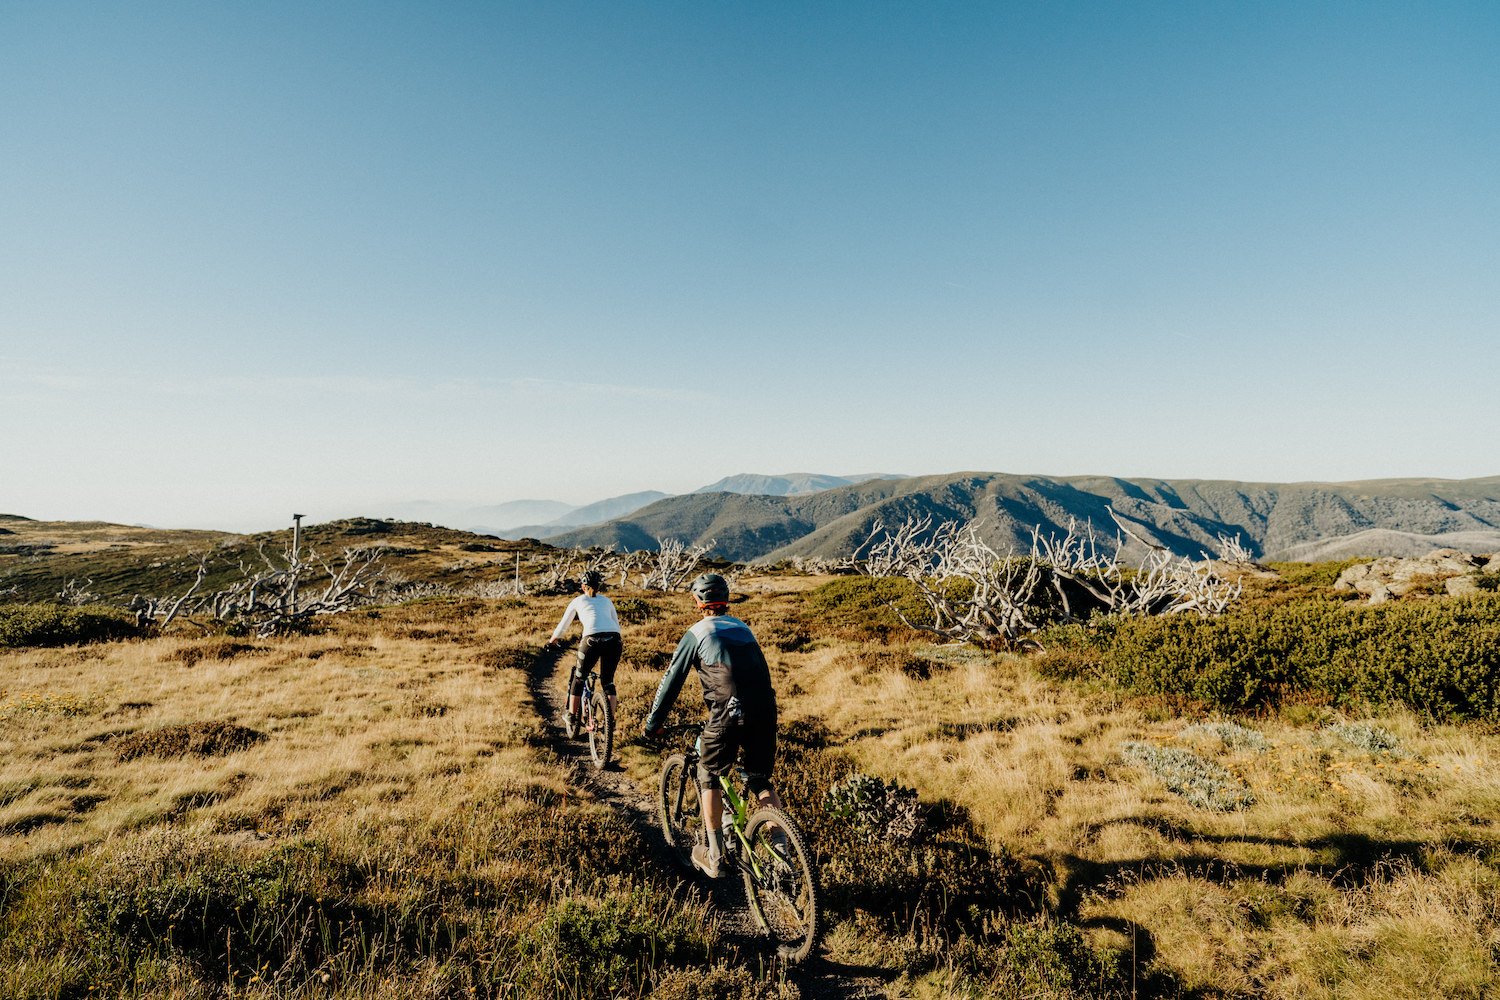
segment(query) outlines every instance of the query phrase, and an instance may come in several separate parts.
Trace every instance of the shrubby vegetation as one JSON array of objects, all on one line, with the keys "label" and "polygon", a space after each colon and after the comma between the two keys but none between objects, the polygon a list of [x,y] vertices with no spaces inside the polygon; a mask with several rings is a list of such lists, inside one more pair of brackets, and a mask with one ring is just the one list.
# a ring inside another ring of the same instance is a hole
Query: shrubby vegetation
[{"label": "shrubby vegetation", "polygon": [[101,605],[74,606],[49,602],[0,605],[0,647],[58,646],[108,641],[139,636],[144,632],[136,623],[134,617],[119,608]]},{"label": "shrubby vegetation", "polygon": [[363,995],[373,979],[407,983],[380,995],[642,997],[675,967],[712,968],[738,955],[698,904],[673,891],[664,872],[641,870],[638,836],[614,816],[566,817],[547,807],[502,808],[481,826],[437,828],[407,851],[351,854],[320,839],[300,839],[263,851],[230,847],[215,839],[165,827],[118,839],[72,859],[5,865],[0,877],[0,995],[13,998],[104,995],[163,995],[194,981],[237,994],[287,996],[316,985],[316,995]]},{"label": "shrubby vegetation", "polygon": [[1215,811],[1229,811],[1247,808],[1255,803],[1255,797],[1244,783],[1224,768],[1182,748],[1156,746],[1138,741],[1127,741],[1122,747],[1125,759],[1143,767],[1162,781],[1170,791],[1197,807]]},{"label": "shrubby vegetation", "polygon": [[915,621],[921,621],[929,613],[912,582],[901,578],[856,576],[840,578],[811,590],[805,597],[806,612],[817,617],[822,628],[841,637],[857,640],[882,640],[895,636],[908,636],[911,630],[900,619],[893,609],[893,604]]},{"label": "shrubby vegetation", "polygon": [[1039,867],[990,844],[965,811],[951,803],[919,803],[914,790],[857,771],[848,757],[832,746],[832,735],[814,723],[795,723],[783,732],[782,746],[786,762],[779,781],[814,845],[828,912],[836,919],[873,928],[904,943],[908,970],[947,968],[974,996],[1025,995],[1066,1000],[1130,995],[1118,962],[1088,945],[1077,926],[1063,921],[1039,921],[1033,916],[1046,910],[1045,874]]},{"label": "shrubby vegetation", "polygon": [[1070,676],[1095,672],[1136,692],[1189,698],[1224,711],[1248,711],[1274,705],[1290,698],[1315,698],[1353,709],[1368,705],[1402,705],[1435,719],[1500,721],[1500,597],[1485,594],[1463,599],[1362,605],[1317,598],[1251,606],[1206,621],[1182,617],[1106,620],[1090,630],[1074,627],[1050,630],[1045,640],[1065,655],[1043,659],[1043,668]]}]

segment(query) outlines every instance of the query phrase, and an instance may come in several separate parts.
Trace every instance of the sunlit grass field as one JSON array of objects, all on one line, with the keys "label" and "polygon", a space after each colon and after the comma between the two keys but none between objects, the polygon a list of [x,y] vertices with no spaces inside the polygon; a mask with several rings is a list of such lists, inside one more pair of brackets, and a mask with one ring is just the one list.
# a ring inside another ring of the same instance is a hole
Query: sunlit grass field
[{"label": "sunlit grass field", "polygon": [[[1499,737],[1484,723],[1435,724],[1411,709],[1340,710],[1307,698],[1229,720],[1184,701],[1128,694],[1100,680],[1060,680],[1041,658],[934,645],[878,616],[828,612],[825,577],[745,576],[733,611],[755,628],[774,666],[782,712],[781,786],[821,859],[830,925],[821,962],[789,973],[725,930],[713,906],[660,862],[649,828],[594,799],[558,757],[535,693],[536,654],[567,598],[435,599],[329,617],[315,634],[266,640],[184,634],[73,647],[0,651],[0,997],[806,996],[864,994],[897,996],[1482,997],[1500,991]],[[622,736],[636,733],[672,647],[695,616],[685,596],[624,592],[627,658],[619,673]],[[864,836],[823,809],[829,787],[857,771],[915,788],[926,808],[925,835],[907,843]],[[1193,804],[1162,761],[1191,761],[1189,779],[1233,792],[1241,806],[1221,811]],[[654,784],[660,749],[621,739],[623,770],[647,794]],[[691,682],[676,713],[684,722],[702,714]]]}]

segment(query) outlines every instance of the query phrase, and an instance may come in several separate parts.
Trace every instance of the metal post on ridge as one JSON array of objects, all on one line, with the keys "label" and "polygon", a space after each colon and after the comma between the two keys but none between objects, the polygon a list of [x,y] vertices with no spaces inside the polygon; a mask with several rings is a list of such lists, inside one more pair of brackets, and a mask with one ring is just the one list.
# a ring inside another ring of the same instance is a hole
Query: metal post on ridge
[{"label": "metal post on ridge", "polygon": [[292,546],[292,568],[290,586],[290,610],[295,613],[297,606],[297,582],[300,563],[300,521],[305,515],[295,512],[292,516],[294,524]]}]

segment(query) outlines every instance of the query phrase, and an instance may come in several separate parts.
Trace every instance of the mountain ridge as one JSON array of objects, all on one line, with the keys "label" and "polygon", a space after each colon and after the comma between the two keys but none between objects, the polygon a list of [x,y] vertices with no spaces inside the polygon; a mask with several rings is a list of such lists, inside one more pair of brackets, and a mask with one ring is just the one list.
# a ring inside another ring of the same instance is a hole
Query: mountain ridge
[{"label": "mountain ridge", "polygon": [[552,536],[550,543],[569,546],[654,547],[659,539],[674,538],[697,545],[713,542],[712,555],[739,560],[774,561],[795,556],[839,558],[855,553],[879,523],[897,525],[909,517],[931,515],[935,521],[978,520],[985,540],[1004,548],[1029,549],[1033,525],[1045,533],[1064,534],[1070,522],[1092,524],[1103,544],[1114,545],[1116,529],[1109,512],[1113,509],[1138,535],[1180,554],[1194,556],[1216,549],[1220,536],[1237,536],[1259,558],[1274,558],[1300,545],[1349,536],[1371,529],[1433,537],[1500,531],[1500,476],[1465,480],[1387,479],[1349,482],[1258,483],[1223,480],[1128,478],[1090,475],[1063,477],[985,472],[962,472],[894,480],[875,480],[811,494],[784,497],[702,493],[665,498],[622,518]]}]

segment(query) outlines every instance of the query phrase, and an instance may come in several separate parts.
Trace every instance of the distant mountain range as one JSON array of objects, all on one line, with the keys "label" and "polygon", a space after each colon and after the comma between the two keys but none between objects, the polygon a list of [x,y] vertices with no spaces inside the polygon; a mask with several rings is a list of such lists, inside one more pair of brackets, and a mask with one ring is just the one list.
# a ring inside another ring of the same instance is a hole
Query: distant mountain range
[{"label": "distant mountain range", "polygon": [[[649,504],[670,495],[659,491],[642,491],[578,506],[554,500],[517,500],[499,504],[478,506],[439,501],[415,501],[386,504],[380,511],[380,515],[513,539],[528,537],[544,539],[573,528],[624,517]],[[867,474],[848,476],[807,473],[791,473],[780,475],[738,474],[698,489],[695,493],[723,492],[784,496],[806,494],[880,478],[901,478],[891,474]]]},{"label": "distant mountain range", "polygon": [[1500,551],[1500,477],[1464,480],[1399,479],[1342,483],[1250,483],[1221,481],[1029,476],[976,472],[860,482],[808,494],[756,495],[712,491],[668,497],[603,523],[560,532],[548,538],[551,545],[654,548],[662,538],[712,546],[712,554],[728,559],[773,561],[798,555],[837,558],[856,552],[878,524],[896,525],[913,516],[931,515],[937,521],[978,519],[985,539],[1001,547],[1029,548],[1033,528],[1061,535],[1070,521],[1092,524],[1104,543],[1113,543],[1117,532],[1108,512],[1112,509],[1141,536],[1186,556],[1214,550],[1220,536],[1236,536],[1258,558],[1313,560],[1349,555],[1407,554],[1448,544],[1474,551]]},{"label": "distant mountain range", "polygon": [[491,534],[508,539],[533,538],[544,539],[577,527],[595,524],[628,515],[669,495],[658,491],[645,491],[611,498],[568,510],[564,514],[544,523],[500,528],[480,526],[474,526],[470,530],[482,534]]},{"label": "distant mountain range", "polygon": [[877,479],[905,478],[897,474],[885,474],[879,473],[850,476],[804,473],[791,473],[782,475],[741,474],[727,477],[692,492],[701,493],[723,492],[752,495],[789,496],[814,493]]}]

